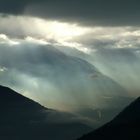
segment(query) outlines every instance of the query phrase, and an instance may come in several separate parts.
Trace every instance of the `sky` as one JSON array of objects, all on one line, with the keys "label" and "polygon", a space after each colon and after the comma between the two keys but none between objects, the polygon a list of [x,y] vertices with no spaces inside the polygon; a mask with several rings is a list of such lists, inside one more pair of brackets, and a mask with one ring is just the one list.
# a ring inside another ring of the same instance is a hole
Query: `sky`
[{"label": "sky", "polygon": [[54,0],[11,0],[1,0],[0,9],[0,84],[8,86],[14,89],[24,95],[37,101],[47,107],[59,110],[77,112],[81,115],[91,117],[90,110],[97,110],[98,118],[99,120],[102,116],[102,112],[106,110],[121,110],[130,100],[130,98],[137,98],[140,94],[140,88],[139,84],[140,80],[140,38],[140,28],[139,24],[140,4],[139,0],[108,0],[104,1],[98,0],[73,0],[69,1],[63,0],[58,1]]}]

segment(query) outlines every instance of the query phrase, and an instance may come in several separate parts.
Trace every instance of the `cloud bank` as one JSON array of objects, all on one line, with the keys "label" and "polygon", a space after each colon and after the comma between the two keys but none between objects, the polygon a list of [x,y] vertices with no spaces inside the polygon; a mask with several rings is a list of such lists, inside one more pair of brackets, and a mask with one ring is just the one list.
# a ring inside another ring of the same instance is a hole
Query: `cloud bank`
[{"label": "cloud bank", "polygon": [[10,1],[12,0],[2,0],[1,3],[0,8],[0,12],[3,13],[21,15],[29,15],[38,17],[68,21],[72,21],[79,22],[85,24],[92,25],[113,26],[130,26],[134,25],[139,26],[139,24],[140,2],[137,0],[122,0],[124,1],[118,0],[108,0],[104,1],[100,0],[73,0],[69,1],[63,0],[58,1],[52,0],[25,0],[21,2],[21,1],[16,0]]}]

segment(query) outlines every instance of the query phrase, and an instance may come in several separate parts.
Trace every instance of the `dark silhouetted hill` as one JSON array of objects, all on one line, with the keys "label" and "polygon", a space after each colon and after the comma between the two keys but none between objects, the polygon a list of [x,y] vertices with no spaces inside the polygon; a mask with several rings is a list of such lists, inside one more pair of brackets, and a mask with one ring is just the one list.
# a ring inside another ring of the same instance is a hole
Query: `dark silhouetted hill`
[{"label": "dark silhouetted hill", "polygon": [[42,139],[51,140],[70,140],[75,138],[79,136],[85,132],[83,131],[90,132],[88,131],[92,129],[91,128],[75,120],[76,121],[65,121],[69,119],[70,120],[73,116],[72,115],[63,113],[48,109],[33,101],[25,97],[6,87],[4,87],[0,86],[0,140],[12,140],[10,139],[19,140],[40,140],[38,139],[44,140]]},{"label": "dark silhouetted hill", "polygon": [[78,140],[139,140],[140,138],[140,97],[133,102],[126,108],[117,116],[110,122],[98,129],[86,135],[85,135],[81,138]]}]

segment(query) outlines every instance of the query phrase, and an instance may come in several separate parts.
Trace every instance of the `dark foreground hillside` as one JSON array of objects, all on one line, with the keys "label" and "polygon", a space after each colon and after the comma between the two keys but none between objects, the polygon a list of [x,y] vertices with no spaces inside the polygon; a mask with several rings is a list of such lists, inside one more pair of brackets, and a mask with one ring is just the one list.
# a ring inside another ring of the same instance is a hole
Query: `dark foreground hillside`
[{"label": "dark foreground hillside", "polygon": [[85,135],[81,138],[78,140],[140,140],[140,97],[133,102],[126,108],[116,117],[110,122],[98,129],[86,135]]},{"label": "dark foreground hillside", "polygon": [[70,140],[75,139],[86,132],[89,132],[90,128],[84,124],[81,123],[77,121],[55,121],[58,120],[62,120],[67,118],[68,119],[72,118],[72,116],[68,114],[62,113],[52,110],[48,109],[33,101],[23,96],[8,88],[0,86],[0,136],[0,140],[12,140],[10,139],[19,140],[40,140],[38,139],[44,140],[42,139],[49,140]]}]

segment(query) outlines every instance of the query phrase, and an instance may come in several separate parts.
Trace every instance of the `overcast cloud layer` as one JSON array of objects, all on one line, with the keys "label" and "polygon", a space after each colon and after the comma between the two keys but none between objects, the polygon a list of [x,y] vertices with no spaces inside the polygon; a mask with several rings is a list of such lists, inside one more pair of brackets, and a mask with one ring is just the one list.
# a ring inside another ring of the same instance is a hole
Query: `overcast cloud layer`
[{"label": "overcast cloud layer", "polygon": [[2,13],[15,14],[28,15],[37,16],[45,18],[58,20],[71,21],[88,24],[90,25],[117,26],[127,26],[134,25],[139,26],[140,20],[139,22],[140,4],[139,0],[103,0],[70,0],[72,1],[62,0],[58,1],[54,0],[25,0],[21,1],[17,0],[1,0],[0,11]]}]

